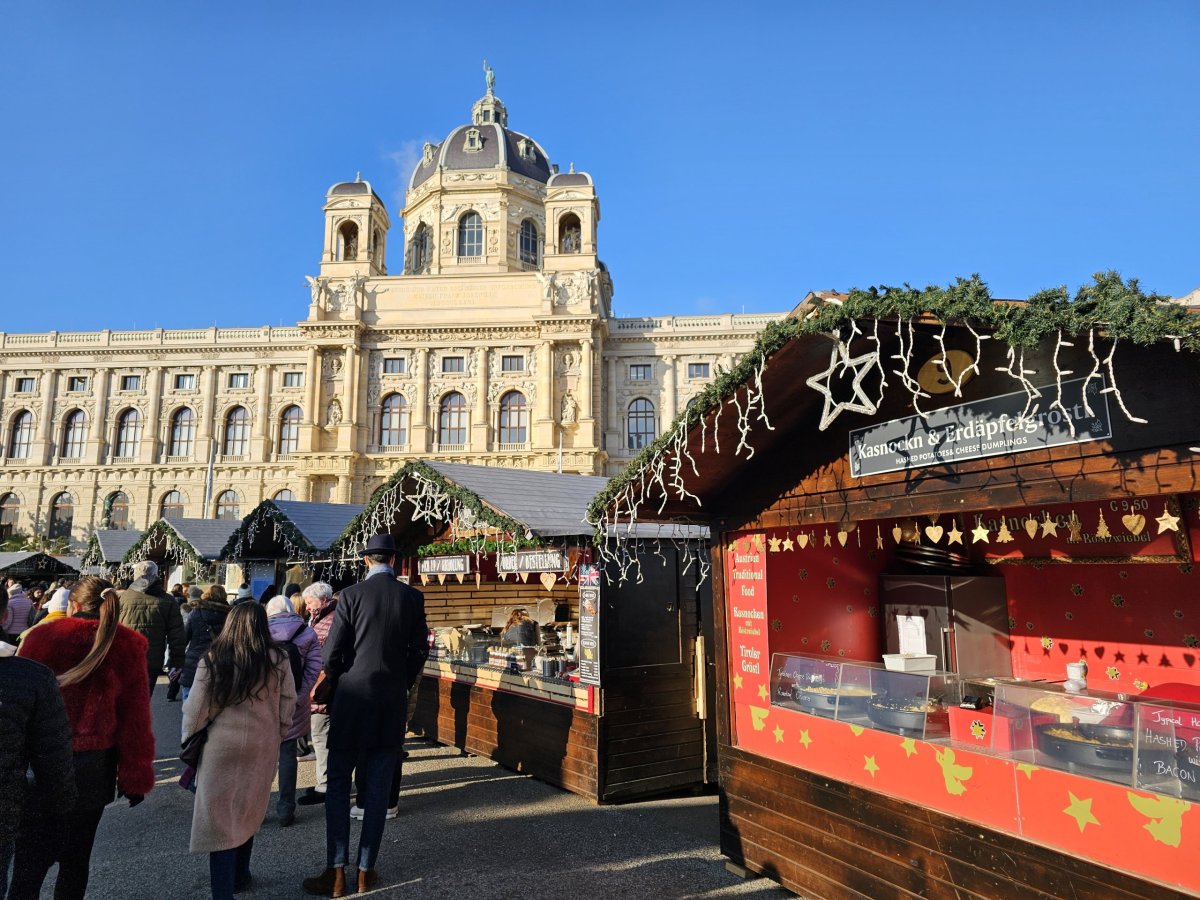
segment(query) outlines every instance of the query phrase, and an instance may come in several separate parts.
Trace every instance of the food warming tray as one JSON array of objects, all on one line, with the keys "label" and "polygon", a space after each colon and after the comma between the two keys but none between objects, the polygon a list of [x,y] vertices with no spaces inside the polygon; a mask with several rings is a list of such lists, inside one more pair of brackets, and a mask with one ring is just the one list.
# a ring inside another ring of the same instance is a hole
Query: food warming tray
[{"label": "food warming tray", "polygon": [[1116,770],[1131,771],[1133,759],[1133,730],[1129,727],[1083,724],[1043,723],[1035,727],[1038,747],[1044,753],[1064,762],[1087,767]]}]

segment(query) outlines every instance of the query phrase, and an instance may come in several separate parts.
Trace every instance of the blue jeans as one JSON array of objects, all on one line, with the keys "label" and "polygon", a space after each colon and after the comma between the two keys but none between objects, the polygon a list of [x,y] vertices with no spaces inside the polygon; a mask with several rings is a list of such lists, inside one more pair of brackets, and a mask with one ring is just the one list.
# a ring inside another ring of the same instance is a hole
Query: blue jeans
[{"label": "blue jeans", "polygon": [[245,886],[250,878],[250,863],[253,841],[252,836],[242,846],[220,851],[210,852],[209,857],[211,891],[213,900],[233,900],[235,889]]},{"label": "blue jeans", "polygon": [[394,748],[361,751],[329,749],[328,754],[328,780],[326,792],[327,866],[342,867],[349,865],[350,825],[350,797],[352,774],[356,767],[364,777],[365,795],[359,793],[358,802],[365,812],[360,837],[357,868],[361,870],[371,870],[375,868],[384,829],[388,798],[398,753]]},{"label": "blue jeans", "polygon": [[280,743],[278,770],[279,794],[276,809],[277,813],[280,818],[295,812],[296,804],[297,762],[297,739],[293,738]]}]

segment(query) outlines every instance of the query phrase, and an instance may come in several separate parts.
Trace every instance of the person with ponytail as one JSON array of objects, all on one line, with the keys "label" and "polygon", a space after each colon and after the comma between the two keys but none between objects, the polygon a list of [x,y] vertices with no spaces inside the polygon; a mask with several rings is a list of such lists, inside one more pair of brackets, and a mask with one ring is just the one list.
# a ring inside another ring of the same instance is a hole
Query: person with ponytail
[{"label": "person with ponytail", "polygon": [[250,885],[250,860],[254,835],[262,825],[268,809],[281,744],[289,733],[296,709],[297,694],[288,654],[272,640],[265,608],[257,603],[238,603],[230,609],[221,632],[216,636],[196,669],[194,681],[183,707],[183,740],[209,725],[197,776],[190,846],[190,853],[209,853],[210,887],[214,900],[228,900]]},{"label": "person with ponytail", "polygon": [[44,664],[56,674],[71,727],[77,801],[63,823],[32,817],[28,827],[23,823],[17,840],[11,898],[37,897],[49,867],[57,860],[59,868],[54,895],[57,900],[80,900],[86,893],[94,837],[104,810],[119,791],[135,807],[154,786],[154,744],[145,671],[146,638],[119,623],[119,595],[109,582],[92,575],[81,580],[69,594],[70,616],[46,622],[25,634],[18,655]]}]

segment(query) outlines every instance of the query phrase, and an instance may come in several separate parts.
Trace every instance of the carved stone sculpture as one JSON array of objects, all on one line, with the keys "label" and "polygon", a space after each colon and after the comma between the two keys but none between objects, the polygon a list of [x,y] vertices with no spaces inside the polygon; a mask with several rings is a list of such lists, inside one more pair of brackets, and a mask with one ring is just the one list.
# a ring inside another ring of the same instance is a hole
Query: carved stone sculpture
[{"label": "carved stone sculpture", "polygon": [[560,407],[560,422],[563,426],[576,424],[577,419],[577,414],[578,410],[576,401],[569,390],[563,396]]},{"label": "carved stone sculpture", "polygon": [[326,417],[326,426],[329,427],[337,426],[342,421],[342,408],[339,400],[335,398],[328,405]]}]

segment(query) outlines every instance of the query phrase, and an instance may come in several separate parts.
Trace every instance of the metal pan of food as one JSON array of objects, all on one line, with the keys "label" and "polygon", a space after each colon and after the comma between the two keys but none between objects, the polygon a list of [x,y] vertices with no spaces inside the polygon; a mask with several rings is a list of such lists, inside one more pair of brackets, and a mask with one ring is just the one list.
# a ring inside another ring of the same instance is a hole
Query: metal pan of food
[{"label": "metal pan of food", "polygon": [[916,733],[923,733],[927,715],[933,710],[922,702],[915,700],[897,700],[889,698],[875,698],[867,705],[867,714],[873,723],[884,729],[905,734]]},{"label": "metal pan of food", "polygon": [[1073,724],[1045,723],[1036,725],[1037,745],[1042,752],[1061,761],[1092,768],[1131,771],[1133,758],[1133,732],[1131,728],[1090,724]]},{"label": "metal pan of food", "polygon": [[805,685],[793,685],[793,698],[807,711],[820,715],[831,717],[839,710],[842,717],[862,714],[871,695],[866,688]]}]

